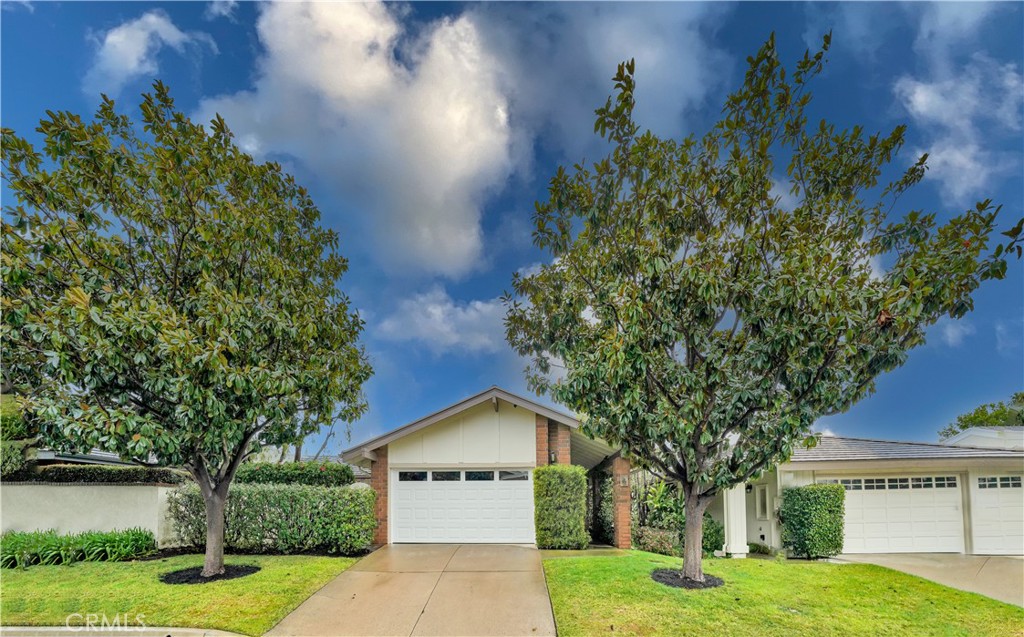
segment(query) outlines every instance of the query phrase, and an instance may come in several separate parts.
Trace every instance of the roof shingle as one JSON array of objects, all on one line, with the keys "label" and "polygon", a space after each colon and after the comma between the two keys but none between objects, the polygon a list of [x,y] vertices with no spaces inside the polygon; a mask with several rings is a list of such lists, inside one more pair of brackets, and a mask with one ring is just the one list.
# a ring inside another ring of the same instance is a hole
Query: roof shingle
[{"label": "roof shingle", "polygon": [[800,448],[795,450],[790,461],[794,463],[823,461],[866,460],[886,460],[981,458],[1020,458],[1024,461],[1024,452],[1004,449],[968,447],[928,443],[891,441],[833,436],[822,436],[818,445],[812,449]]}]

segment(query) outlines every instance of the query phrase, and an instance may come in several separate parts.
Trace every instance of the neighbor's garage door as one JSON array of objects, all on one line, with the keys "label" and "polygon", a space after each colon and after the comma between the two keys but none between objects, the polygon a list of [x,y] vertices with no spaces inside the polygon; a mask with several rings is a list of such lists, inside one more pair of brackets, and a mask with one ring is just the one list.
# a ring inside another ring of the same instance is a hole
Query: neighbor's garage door
[{"label": "neighbor's garage door", "polygon": [[838,482],[846,488],[844,553],[964,552],[964,525],[960,479],[956,476],[938,475],[934,476],[876,476],[825,478],[818,482]]},{"label": "neighbor's garage door", "polygon": [[397,543],[531,543],[535,541],[533,511],[533,486],[531,470],[487,469],[471,470],[418,469],[391,471],[391,541]]},{"label": "neighbor's garage door", "polygon": [[977,477],[977,488],[972,495],[972,525],[974,541],[973,552],[977,554],[998,554],[1019,555],[1024,554],[1024,488],[1022,488],[1022,475],[996,475]]}]

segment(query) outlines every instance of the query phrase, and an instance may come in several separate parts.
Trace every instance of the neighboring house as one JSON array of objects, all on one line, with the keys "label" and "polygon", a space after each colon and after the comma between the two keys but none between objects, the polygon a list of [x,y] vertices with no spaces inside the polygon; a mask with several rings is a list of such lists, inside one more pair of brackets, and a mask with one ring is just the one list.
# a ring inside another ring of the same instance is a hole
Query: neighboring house
[{"label": "neighboring house", "polygon": [[986,426],[969,428],[944,440],[942,444],[961,446],[1024,450],[1024,426]]},{"label": "neighboring house", "polygon": [[[378,543],[429,542],[534,543],[532,469],[550,463],[573,463],[593,472],[608,470],[614,475],[616,546],[630,546],[628,463],[615,449],[580,433],[578,419],[493,386],[484,392],[343,452],[343,461],[369,469],[378,500]],[[792,458],[753,482],[724,491],[709,507],[709,513],[726,526],[725,553],[745,557],[750,541],[781,548],[781,529],[777,517],[782,489],[820,482],[837,482],[846,488],[845,552],[854,553],[945,552],[983,554],[1024,554],[1024,451],[943,444],[911,443],[826,436],[812,449],[797,449]]]},{"label": "neighboring house", "polygon": [[134,466],[134,463],[124,461],[116,454],[96,449],[84,454],[58,452],[48,449],[38,449],[33,459],[38,465],[61,464],[92,464]]}]

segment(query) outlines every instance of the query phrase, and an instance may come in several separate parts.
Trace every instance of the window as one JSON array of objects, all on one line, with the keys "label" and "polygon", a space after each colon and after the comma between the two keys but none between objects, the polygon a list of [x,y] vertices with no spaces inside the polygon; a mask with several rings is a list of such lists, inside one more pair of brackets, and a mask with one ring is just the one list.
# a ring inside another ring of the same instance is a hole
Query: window
[{"label": "window", "polygon": [[859,479],[843,479],[838,482],[842,484],[847,491],[858,491],[862,490],[863,486],[862,480],[858,478]]},{"label": "window", "polygon": [[864,490],[885,490],[886,486],[886,480],[883,478],[864,478]]},{"label": "window", "polygon": [[494,471],[466,471],[466,481],[494,481]]},{"label": "window", "polygon": [[427,478],[427,471],[400,471],[398,475],[400,481],[426,482]]},{"label": "window", "polygon": [[929,489],[933,488],[933,477],[916,477],[911,479],[911,489]]},{"label": "window", "polygon": [[511,470],[512,471],[503,470],[499,472],[499,481],[524,481],[529,479],[529,471]]},{"label": "window", "polygon": [[935,488],[956,488],[957,484],[956,477],[954,476],[938,476],[934,478]]},{"label": "window", "polygon": [[431,474],[431,480],[435,482],[444,481],[461,481],[461,471],[433,471]]},{"label": "window", "polygon": [[768,490],[767,485],[759,485],[755,487],[755,497],[756,515],[759,520],[768,520]]},{"label": "window", "polygon": [[1022,476],[1000,476],[998,477],[978,477],[978,488],[983,489],[1010,488],[1022,488]]},{"label": "window", "polygon": [[893,490],[902,490],[910,488],[909,479],[907,478],[888,478],[888,489]]}]

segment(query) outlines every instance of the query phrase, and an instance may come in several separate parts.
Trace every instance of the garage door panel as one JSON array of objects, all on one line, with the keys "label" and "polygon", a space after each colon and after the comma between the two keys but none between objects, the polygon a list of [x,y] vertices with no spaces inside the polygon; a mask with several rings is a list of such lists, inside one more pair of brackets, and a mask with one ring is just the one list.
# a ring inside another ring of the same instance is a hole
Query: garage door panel
[{"label": "garage door panel", "polygon": [[978,477],[972,486],[972,504],[974,552],[981,554],[1002,554],[1017,555],[1024,554],[1024,490],[1021,486],[1021,474],[995,474]]},{"label": "garage door panel", "polygon": [[954,476],[922,477],[865,475],[851,478],[823,478],[818,481],[842,483],[846,490],[844,533],[844,553],[926,552],[962,552],[964,548],[964,529],[959,480]]},{"label": "garage door panel", "polygon": [[391,490],[392,498],[391,533],[393,542],[534,543],[533,512],[533,480],[500,480],[500,471],[482,468],[470,471],[493,472],[493,480],[467,480],[465,471],[459,471],[459,480],[433,481],[433,469],[412,470],[412,472],[427,471],[428,481],[419,482],[398,480],[398,470],[392,473]]}]

